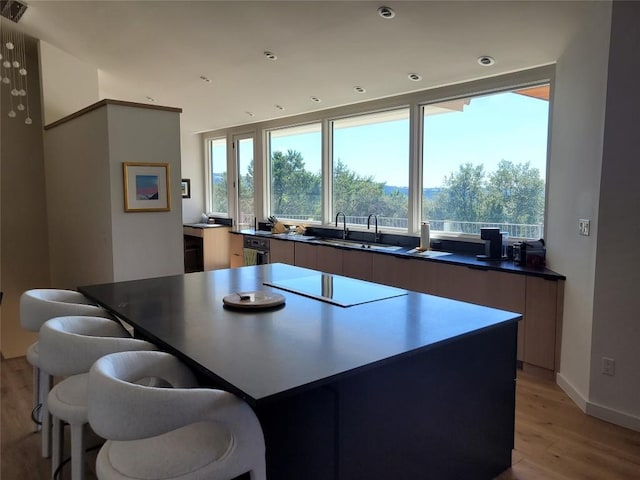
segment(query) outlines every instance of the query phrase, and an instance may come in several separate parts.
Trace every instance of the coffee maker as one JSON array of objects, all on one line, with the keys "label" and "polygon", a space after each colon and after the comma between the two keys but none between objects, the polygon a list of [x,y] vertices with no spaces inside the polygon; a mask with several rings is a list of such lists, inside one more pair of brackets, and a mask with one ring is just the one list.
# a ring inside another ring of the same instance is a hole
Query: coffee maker
[{"label": "coffee maker", "polygon": [[503,236],[499,228],[492,227],[490,228],[481,228],[481,233],[480,235],[481,239],[485,241],[485,254],[481,254],[477,255],[477,259],[484,260],[501,260],[503,257]]}]

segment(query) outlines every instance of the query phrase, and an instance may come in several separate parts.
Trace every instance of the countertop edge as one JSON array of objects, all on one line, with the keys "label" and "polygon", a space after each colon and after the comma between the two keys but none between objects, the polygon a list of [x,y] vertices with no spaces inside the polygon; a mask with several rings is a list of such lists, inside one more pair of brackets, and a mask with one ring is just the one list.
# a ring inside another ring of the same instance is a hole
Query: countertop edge
[{"label": "countertop edge", "polygon": [[[475,259],[475,256],[467,254],[453,253],[450,255],[433,258],[426,257],[415,253],[407,253],[415,248],[403,248],[402,250],[388,251],[380,251],[370,252],[382,255],[388,255],[408,259],[469,267],[470,269],[488,270],[544,278],[548,280],[566,280],[566,276],[547,268],[541,270],[517,266],[511,261],[506,260],[494,261],[480,261]],[[330,246],[334,248],[347,250],[364,251],[360,248],[341,245],[324,245],[318,241],[301,238],[296,238],[296,234],[274,234],[270,232],[260,230],[256,231],[252,229],[248,230],[235,230],[231,229],[229,234],[258,236],[285,241],[289,241],[305,243],[316,245]]]}]

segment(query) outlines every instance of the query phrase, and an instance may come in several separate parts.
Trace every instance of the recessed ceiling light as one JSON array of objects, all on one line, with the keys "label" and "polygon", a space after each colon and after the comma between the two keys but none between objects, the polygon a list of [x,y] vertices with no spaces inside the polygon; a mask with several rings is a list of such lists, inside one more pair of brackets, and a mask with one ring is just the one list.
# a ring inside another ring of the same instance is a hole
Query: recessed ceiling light
[{"label": "recessed ceiling light", "polygon": [[495,60],[493,57],[484,55],[486,56],[479,56],[477,60],[480,65],[485,66],[491,66],[495,64]]},{"label": "recessed ceiling light", "polygon": [[422,80],[422,78],[419,74],[415,73],[410,73],[409,75],[408,73],[408,78],[413,81],[418,81]]},{"label": "recessed ceiling light", "polygon": [[277,58],[276,54],[273,54],[275,53],[268,51],[264,51],[266,52],[263,52],[266,57],[271,60],[276,60]]},{"label": "recessed ceiling light", "polygon": [[380,17],[387,19],[390,19],[395,17],[395,11],[389,7],[385,6],[380,6],[377,11]]},{"label": "recessed ceiling light", "polygon": [[355,92],[359,93],[363,93],[367,91],[366,90],[364,87],[360,86],[356,86],[353,88]]},{"label": "recessed ceiling light", "polygon": [[275,104],[277,105],[274,105],[275,108],[282,111],[285,110],[285,107]]},{"label": "recessed ceiling light", "polygon": [[321,99],[315,96],[311,96],[310,98],[313,102],[318,103],[322,102],[321,101]]},{"label": "recessed ceiling light", "polygon": [[211,79],[203,75],[202,74],[199,78],[204,82],[207,83],[211,83]]}]

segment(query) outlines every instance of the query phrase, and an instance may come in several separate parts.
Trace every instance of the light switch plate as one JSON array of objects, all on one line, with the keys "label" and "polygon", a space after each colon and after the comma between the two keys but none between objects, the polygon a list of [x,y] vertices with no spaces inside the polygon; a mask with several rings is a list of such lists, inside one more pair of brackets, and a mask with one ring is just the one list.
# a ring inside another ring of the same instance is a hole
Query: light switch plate
[{"label": "light switch plate", "polygon": [[591,235],[590,234],[590,220],[586,219],[579,219],[579,231],[580,235],[587,236]]}]

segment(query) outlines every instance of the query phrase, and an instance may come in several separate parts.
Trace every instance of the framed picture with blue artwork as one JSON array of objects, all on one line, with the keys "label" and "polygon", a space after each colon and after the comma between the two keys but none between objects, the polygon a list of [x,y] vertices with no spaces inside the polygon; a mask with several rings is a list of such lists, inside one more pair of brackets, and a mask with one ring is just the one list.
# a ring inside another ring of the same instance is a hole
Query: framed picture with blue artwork
[{"label": "framed picture with blue artwork", "polygon": [[124,162],[123,167],[124,189],[124,208],[125,212],[151,212],[170,211],[170,168],[168,163],[142,163]]}]

